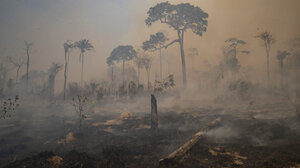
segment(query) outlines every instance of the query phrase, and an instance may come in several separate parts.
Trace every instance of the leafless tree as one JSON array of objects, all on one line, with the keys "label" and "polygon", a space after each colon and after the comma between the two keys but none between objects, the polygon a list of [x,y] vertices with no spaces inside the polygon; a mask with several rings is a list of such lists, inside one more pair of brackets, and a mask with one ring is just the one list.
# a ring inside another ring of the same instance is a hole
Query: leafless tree
[{"label": "leafless tree", "polygon": [[33,44],[34,43],[25,41],[25,47],[27,58],[27,62],[26,67],[27,65],[26,76],[26,89],[28,92],[28,87],[29,73],[30,56],[30,52],[31,48],[33,45]]},{"label": "leafless tree", "polygon": [[13,66],[15,66],[17,70],[16,73],[16,83],[18,83],[18,81],[19,71],[24,64],[25,64],[25,60],[24,57],[9,57],[9,60]]}]

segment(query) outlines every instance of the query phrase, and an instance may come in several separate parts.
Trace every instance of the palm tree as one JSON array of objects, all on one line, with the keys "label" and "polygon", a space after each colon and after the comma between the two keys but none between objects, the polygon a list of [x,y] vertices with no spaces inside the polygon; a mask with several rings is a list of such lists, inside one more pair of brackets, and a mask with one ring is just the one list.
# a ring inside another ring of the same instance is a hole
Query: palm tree
[{"label": "palm tree", "polygon": [[65,101],[65,94],[66,90],[67,78],[68,67],[69,61],[70,51],[74,46],[74,45],[70,40],[66,40],[68,41],[64,43],[65,59],[65,63],[64,78],[64,93],[63,98]]},{"label": "palm tree", "polygon": [[75,47],[80,49],[80,51],[79,62],[80,60],[82,65],[81,70],[81,87],[83,87],[83,73],[84,57],[84,53],[87,51],[89,51],[93,49],[94,48],[92,44],[88,41],[90,40],[82,39],[84,40],[81,40],[77,42],[76,41],[74,45]]},{"label": "palm tree", "polygon": [[270,79],[269,64],[269,55],[271,47],[272,44],[275,43],[275,39],[271,34],[270,32],[266,31],[264,32],[263,32],[256,36],[255,37],[260,39],[264,42],[264,46],[266,50],[267,58],[267,72],[268,84],[270,83]]}]

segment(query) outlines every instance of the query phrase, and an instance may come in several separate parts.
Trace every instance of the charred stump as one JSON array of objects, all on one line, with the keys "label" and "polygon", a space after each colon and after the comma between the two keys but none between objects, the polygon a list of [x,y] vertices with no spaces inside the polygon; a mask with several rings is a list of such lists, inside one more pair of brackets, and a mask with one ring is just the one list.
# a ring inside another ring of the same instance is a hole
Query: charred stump
[{"label": "charred stump", "polygon": [[157,102],[155,97],[152,93],[151,96],[151,130],[157,130],[158,128],[158,121],[157,106]]}]

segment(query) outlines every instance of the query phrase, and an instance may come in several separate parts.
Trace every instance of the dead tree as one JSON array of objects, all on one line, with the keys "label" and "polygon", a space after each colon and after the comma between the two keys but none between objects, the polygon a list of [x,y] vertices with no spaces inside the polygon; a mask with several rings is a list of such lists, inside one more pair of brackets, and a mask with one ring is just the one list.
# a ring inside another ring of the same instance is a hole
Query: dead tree
[{"label": "dead tree", "polygon": [[17,68],[16,75],[16,80],[15,78],[16,82],[17,83],[18,83],[18,79],[19,73],[20,68],[25,64],[25,59],[24,61],[23,57],[9,57],[9,60],[11,63],[12,64]]},{"label": "dead tree", "polygon": [[33,44],[34,43],[32,43],[25,41],[25,48],[27,57],[27,61],[26,66],[27,66],[26,73],[26,91],[28,91],[28,86],[29,74],[29,70],[30,56],[30,50]]},{"label": "dead tree", "polygon": [[153,130],[157,130],[158,128],[158,121],[157,106],[157,102],[155,97],[152,93],[151,95],[151,129]]},{"label": "dead tree", "polygon": [[84,114],[86,108],[88,104],[88,98],[85,96],[77,95],[77,97],[72,99],[72,104],[79,116],[79,129],[80,129],[82,125],[82,121],[88,117]]},{"label": "dead tree", "polygon": [[160,166],[167,167],[173,167],[171,166],[179,162],[194,145],[198,142],[202,135],[204,135],[210,128],[214,126],[221,121],[221,119],[220,117],[216,119],[208,124],[198,132],[188,141],[183,145],[173,152],[166,157],[162,159],[160,159]]}]

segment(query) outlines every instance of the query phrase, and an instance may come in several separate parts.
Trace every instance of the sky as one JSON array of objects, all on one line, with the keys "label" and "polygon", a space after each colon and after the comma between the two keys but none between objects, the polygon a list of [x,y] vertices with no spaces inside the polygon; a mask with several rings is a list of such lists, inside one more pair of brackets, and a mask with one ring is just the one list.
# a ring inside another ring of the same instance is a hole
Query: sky
[{"label": "sky", "polygon": [[[145,26],[145,21],[148,9],[158,3],[164,1],[158,0],[0,0],[0,56],[25,56],[24,41],[34,42],[31,53],[31,62],[30,69],[47,71],[52,62],[64,63],[64,54],[63,43],[67,40],[77,41],[83,39],[89,39],[94,46],[94,51],[86,53],[85,66],[85,81],[96,80],[100,78],[107,78],[107,70],[106,59],[112,50],[119,45],[132,45],[137,48],[141,46],[143,41],[147,40],[151,34],[161,31],[165,33],[171,40],[176,38],[176,33],[166,25],[158,23],[150,27]],[[300,12],[300,0],[294,0],[184,0],[169,0],[173,4],[187,2],[197,6],[209,14],[207,31],[200,37],[190,32],[186,32],[185,43],[185,50],[193,47],[198,49],[200,55],[193,60],[196,70],[204,70],[202,63],[205,59],[212,65],[217,65],[221,57],[221,49],[226,39],[230,37],[235,37],[248,42],[243,48],[252,51],[249,55],[238,55],[242,66],[252,66],[263,72],[265,65],[265,51],[260,41],[253,36],[264,30],[271,31],[277,41],[271,49],[271,69],[277,67],[275,54],[277,50],[286,48],[286,42],[295,37],[300,37],[300,24],[299,20]],[[169,70],[164,66],[163,72],[175,73],[175,80],[181,80],[180,55],[178,43],[163,51],[164,60],[170,59]],[[70,74],[70,81],[80,81],[80,65],[78,60],[79,52],[75,50],[71,53]],[[152,53],[154,60],[152,78],[158,73],[158,53]],[[63,72],[59,72],[57,86],[62,86]],[[21,75],[27,70],[23,67]],[[188,63],[192,61],[187,58]],[[11,74],[15,74],[12,69]]]}]

